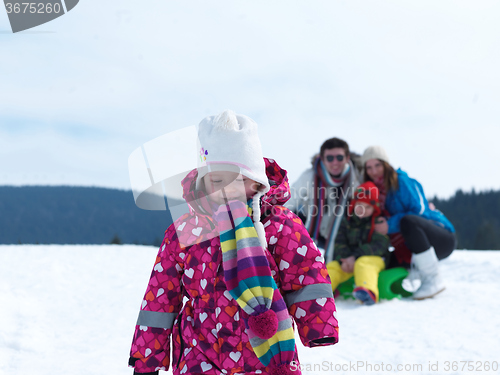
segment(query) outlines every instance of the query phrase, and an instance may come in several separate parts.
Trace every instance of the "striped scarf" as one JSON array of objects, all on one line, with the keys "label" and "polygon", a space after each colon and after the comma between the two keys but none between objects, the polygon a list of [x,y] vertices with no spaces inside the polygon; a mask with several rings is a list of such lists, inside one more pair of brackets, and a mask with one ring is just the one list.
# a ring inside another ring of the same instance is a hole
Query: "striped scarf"
[{"label": "striped scarf", "polygon": [[[295,355],[295,344],[292,323],[284,300],[272,276],[270,267],[264,250],[259,241],[251,216],[252,209],[242,202],[234,200],[220,206],[214,216],[218,226],[223,257],[223,265],[225,281],[229,292],[249,318],[245,320],[246,328],[250,343],[256,355],[262,364],[275,370],[285,366],[289,367]],[[268,317],[276,320],[275,324],[269,325]]]},{"label": "striped scarf", "polygon": [[[306,227],[311,237],[316,240],[319,238],[319,232],[324,212],[324,208],[327,201],[325,194],[328,187],[339,187],[340,195],[337,200],[336,205],[345,208],[349,193],[348,189],[351,183],[351,166],[348,162],[343,171],[339,177],[332,177],[321,160],[319,156],[315,162],[313,168],[315,172],[312,206],[318,208],[316,217],[311,216],[312,210],[309,210],[309,215]],[[329,236],[326,238],[325,249],[325,258],[327,262],[333,260],[334,246],[335,238],[339,228],[343,215],[336,215],[328,229]]]},{"label": "striped scarf", "polygon": [[378,180],[373,181],[379,190],[379,199],[381,211],[384,211],[385,209],[385,204],[387,193],[384,182],[384,178],[383,176],[377,179]]}]

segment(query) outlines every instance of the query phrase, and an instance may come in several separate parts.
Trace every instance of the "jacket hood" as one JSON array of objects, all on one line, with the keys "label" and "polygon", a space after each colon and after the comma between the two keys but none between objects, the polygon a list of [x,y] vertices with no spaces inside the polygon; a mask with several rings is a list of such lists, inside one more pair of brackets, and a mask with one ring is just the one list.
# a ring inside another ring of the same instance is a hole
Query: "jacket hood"
[{"label": "jacket hood", "polygon": [[400,175],[405,176],[403,177],[408,177],[408,176],[407,172],[404,171],[400,168],[399,167],[396,171],[397,174]]},{"label": "jacket hood", "polygon": [[[261,209],[263,213],[276,205],[282,205],[290,199],[290,189],[287,176],[287,171],[282,168],[272,159],[264,158],[266,169],[266,175],[270,184],[270,190],[262,196],[262,205]],[[183,190],[183,197],[189,205],[190,209],[202,214],[208,214],[212,212],[212,208],[208,199],[204,191],[196,189],[196,182],[198,174],[198,169],[193,169],[181,182]]]}]

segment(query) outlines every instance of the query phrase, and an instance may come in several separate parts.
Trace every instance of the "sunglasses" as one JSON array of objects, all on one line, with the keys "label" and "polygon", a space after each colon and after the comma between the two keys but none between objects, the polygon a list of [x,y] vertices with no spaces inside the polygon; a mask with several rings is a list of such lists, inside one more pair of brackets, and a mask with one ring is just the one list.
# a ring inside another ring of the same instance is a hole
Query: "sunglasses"
[{"label": "sunglasses", "polygon": [[329,162],[333,162],[335,158],[340,162],[343,161],[345,156],[343,155],[328,155],[327,154],[326,159]]}]

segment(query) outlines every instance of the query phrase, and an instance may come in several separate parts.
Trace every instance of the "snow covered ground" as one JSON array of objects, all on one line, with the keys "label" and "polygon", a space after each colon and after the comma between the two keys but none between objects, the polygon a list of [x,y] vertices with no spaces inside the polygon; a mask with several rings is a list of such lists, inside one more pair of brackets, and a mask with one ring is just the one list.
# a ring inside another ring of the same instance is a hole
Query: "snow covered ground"
[{"label": "snow covered ground", "polygon": [[[133,372],[127,365],[129,349],[139,308],[156,254],[157,248],[138,246],[70,246],[20,245],[16,246],[0,246],[0,374],[75,375],[129,375]],[[353,301],[337,301],[341,337],[340,343],[332,347],[309,349],[299,344],[299,353],[304,369],[303,374],[376,373],[403,373],[446,374],[477,373],[487,374],[500,373],[500,355],[500,252],[476,251],[456,251],[440,266],[448,289],[434,299],[422,301],[404,300],[385,301],[375,306],[362,306]]]}]

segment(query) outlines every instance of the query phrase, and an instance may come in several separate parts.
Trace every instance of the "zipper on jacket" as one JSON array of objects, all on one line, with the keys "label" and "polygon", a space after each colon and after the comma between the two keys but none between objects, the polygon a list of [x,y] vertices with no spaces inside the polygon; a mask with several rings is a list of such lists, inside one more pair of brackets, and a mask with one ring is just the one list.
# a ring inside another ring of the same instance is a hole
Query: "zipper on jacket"
[{"label": "zipper on jacket", "polygon": [[178,328],[180,344],[180,348],[179,359],[178,357],[177,362],[176,366],[178,370],[181,360],[183,356],[184,350],[184,342],[182,338],[182,314],[181,312],[178,316],[179,321],[178,322]]}]

